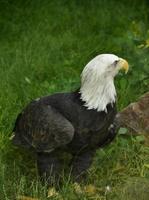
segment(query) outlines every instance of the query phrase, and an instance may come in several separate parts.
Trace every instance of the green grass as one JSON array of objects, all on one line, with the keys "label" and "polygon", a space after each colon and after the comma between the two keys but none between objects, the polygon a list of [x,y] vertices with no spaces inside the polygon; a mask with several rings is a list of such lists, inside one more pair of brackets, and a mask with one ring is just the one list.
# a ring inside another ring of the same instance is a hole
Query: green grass
[{"label": "green grass", "polygon": [[[16,117],[23,107],[33,99],[37,97],[50,94],[61,91],[70,91],[76,89],[80,83],[80,74],[82,69],[89,60],[100,53],[113,53],[128,60],[130,65],[130,70],[127,76],[119,75],[115,82],[118,95],[118,110],[122,108],[138,98],[140,95],[149,90],[149,21],[148,2],[144,0],[140,1],[93,0],[94,1],[84,0],[55,0],[51,1],[45,0],[17,0],[1,0],[0,3],[0,106],[0,200],[15,200],[17,195],[28,195],[41,198],[42,200],[46,199],[46,189],[39,184],[38,180],[34,157],[28,153],[15,147],[11,143],[10,138]],[[119,135],[113,143],[104,149],[99,150],[96,155],[94,163],[89,172],[88,184],[93,184],[98,187],[98,199],[103,200],[108,199],[112,200],[119,199],[120,195],[124,193],[121,198],[127,199],[127,193],[124,189],[125,183],[129,178],[134,177],[138,178],[143,177],[149,178],[149,148],[141,145],[137,138]],[[66,179],[60,193],[64,199],[92,199],[87,194],[75,194],[71,183]],[[110,186],[111,189],[110,193],[105,191],[106,186]],[[129,196],[127,200],[132,200]],[[58,197],[52,199],[61,199]],[[94,195],[93,199],[97,199]]]}]

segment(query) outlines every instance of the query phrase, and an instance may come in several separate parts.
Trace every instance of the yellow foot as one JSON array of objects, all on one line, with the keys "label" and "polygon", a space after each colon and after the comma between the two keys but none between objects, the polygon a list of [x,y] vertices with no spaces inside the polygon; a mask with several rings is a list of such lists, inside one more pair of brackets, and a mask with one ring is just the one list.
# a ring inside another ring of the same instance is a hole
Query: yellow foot
[{"label": "yellow foot", "polygon": [[93,195],[97,193],[98,190],[97,187],[93,186],[95,185],[90,184],[85,186],[84,185],[83,189],[85,193],[89,195]]},{"label": "yellow foot", "polygon": [[78,194],[82,194],[83,192],[83,191],[80,185],[78,184],[80,183],[75,182],[74,184],[73,182],[73,187],[74,191]]},{"label": "yellow foot", "polygon": [[50,187],[48,190],[48,197],[47,195],[48,198],[53,197],[55,197],[59,195],[59,194],[54,187]]},{"label": "yellow foot", "polygon": [[85,186],[81,187],[79,183],[74,183],[73,186],[75,192],[79,194],[87,193],[85,194],[90,195],[92,195],[96,194],[98,190],[95,186],[90,184]]}]

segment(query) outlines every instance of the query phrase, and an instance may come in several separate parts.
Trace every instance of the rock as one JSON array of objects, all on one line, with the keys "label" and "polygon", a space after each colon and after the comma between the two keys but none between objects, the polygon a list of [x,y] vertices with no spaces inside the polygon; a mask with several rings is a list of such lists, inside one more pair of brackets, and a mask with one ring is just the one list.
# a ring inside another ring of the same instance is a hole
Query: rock
[{"label": "rock", "polygon": [[125,127],[130,131],[128,132],[135,135],[140,134],[142,134],[149,137],[149,92],[147,92],[136,102],[134,102],[129,105],[120,112],[117,114],[116,118],[116,122],[119,127]]}]

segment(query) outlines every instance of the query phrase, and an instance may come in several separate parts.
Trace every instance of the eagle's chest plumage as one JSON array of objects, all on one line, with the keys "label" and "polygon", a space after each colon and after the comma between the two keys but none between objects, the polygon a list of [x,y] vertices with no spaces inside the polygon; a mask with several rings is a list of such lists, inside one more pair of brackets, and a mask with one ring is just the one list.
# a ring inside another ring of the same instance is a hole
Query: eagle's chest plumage
[{"label": "eagle's chest plumage", "polygon": [[78,119],[76,125],[72,120],[72,124],[74,124],[75,129],[75,133],[74,137],[72,141],[69,145],[70,148],[75,151],[76,150],[84,148],[94,148],[92,149],[99,147],[104,143],[105,143],[109,136],[108,134],[109,134],[108,130],[109,126],[113,123],[114,117],[116,113],[116,109],[111,107],[111,105],[109,105],[108,108],[108,113],[102,112],[98,112],[95,110],[88,110],[84,107],[80,110],[78,112]]},{"label": "eagle's chest plumage", "polygon": [[89,110],[84,106],[84,102],[81,101],[79,93],[67,93],[65,94],[57,94],[53,96],[51,96],[48,100],[48,97],[44,99],[44,102],[46,102],[56,108],[65,118],[71,122],[75,130],[75,133],[73,139],[70,144],[66,145],[73,151],[75,151],[85,147],[91,147],[96,148],[102,144],[108,137],[108,129],[110,125],[113,121],[116,113],[116,110],[115,105],[108,105],[107,108],[107,113],[103,111],[98,113],[95,109]]}]

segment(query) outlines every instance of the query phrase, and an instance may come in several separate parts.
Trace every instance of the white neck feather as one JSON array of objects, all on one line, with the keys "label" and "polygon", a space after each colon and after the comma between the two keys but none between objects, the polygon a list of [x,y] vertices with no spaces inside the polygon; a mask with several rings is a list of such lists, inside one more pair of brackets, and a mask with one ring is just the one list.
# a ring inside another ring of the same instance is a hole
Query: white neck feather
[{"label": "white neck feather", "polygon": [[93,76],[93,74],[87,74],[89,73],[85,74],[85,78],[82,74],[82,83],[80,91],[81,95],[81,99],[85,102],[84,106],[85,106],[89,109],[97,109],[97,111],[103,111],[107,112],[107,108],[106,108],[109,103],[113,104],[115,102],[116,96],[116,91],[115,89],[113,77],[101,77]]}]

